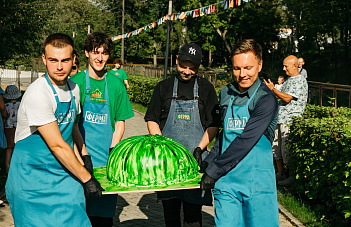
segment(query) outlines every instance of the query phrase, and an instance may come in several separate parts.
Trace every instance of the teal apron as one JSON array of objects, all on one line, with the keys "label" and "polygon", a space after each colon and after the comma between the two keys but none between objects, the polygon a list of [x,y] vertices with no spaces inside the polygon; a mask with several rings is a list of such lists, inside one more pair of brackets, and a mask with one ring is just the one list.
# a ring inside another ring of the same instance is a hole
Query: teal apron
[{"label": "teal apron", "polygon": [[[177,96],[178,80],[175,76],[173,91],[173,99],[171,102],[170,110],[164,127],[162,131],[162,135],[173,139],[180,143],[192,153],[195,147],[197,147],[203,136],[204,132],[201,122],[200,117],[198,103],[198,84],[196,78],[193,90],[194,98],[193,100],[176,100]],[[189,189],[187,190],[181,190],[163,191],[157,192],[158,199],[163,199],[180,198],[187,202],[202,205],[212,205],[212,196],[210,191],[206,191],[204,197],[201,197],[201,189]],[[207,152],[204,152],[202,158],[206,158]],[[181,118],[177,116],[190,116],[187,118]]]},{"label": "teal apron", "polygon": [[[92,159],[93,166],[96,167],[106,166],[109,155],[109,149],[111,145],[113,132],[111,124],[109,109],[109,99],[106,75],[105,73],[105,104],[94,103],[90,101],[90,79],[88,69],[86,71],[86,93],[85,102],[79,122],[79,128],[86,146],[88,152]],[[107,217],[107,218],[114,217],[117,203],[117,195],[104,195],[99,198],[87,199],[87,210],[88,216]]]},{"label": "teal apron", "polygon": [[[12,156],[10,168],[5,188],[7,197],[16,226],[32,226],[36,227],[61,226],[91,226],[90,222],[86,213],[84,192],[80,181],[67,170],[55,157],[38,131],[24,139],[17,142]],[[71,98],[70,102],[60,102],[57,94],[46,73],[45,78],[52,89],[56,99],[57,107],[55,114],[63,139],[73,148],[72,135],[72,130],[77,113],[75,101],[70,88]]]},{"label": "teal apron", "polygon": [[[270,227],[279,226],[279,219],[276,187],[272,153],[271,144],[264,134],[257,143],[244,158],[240,161],[238,165],[217,181],[213,190],[215,209],[215,220],[216,226],[227,227],[237,226],[240,227],[250,227],[265,226]],[[246,124],[250,117],[248,106],[255,95],[260,85],[259,85],[252,96],[244,106],[232,106],[234,97],[232,94],[228,107],[223,126],[223,138],[222,151],[225,151],[235,138],[240,136],[244,129]]]}]

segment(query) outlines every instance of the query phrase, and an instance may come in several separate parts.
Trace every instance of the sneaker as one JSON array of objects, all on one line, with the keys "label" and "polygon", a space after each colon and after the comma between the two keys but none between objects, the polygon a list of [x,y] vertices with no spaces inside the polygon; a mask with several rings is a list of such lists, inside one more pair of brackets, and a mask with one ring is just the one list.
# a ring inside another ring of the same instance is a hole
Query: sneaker
[{"label": "sneaker", "polygon": [[287,178],[285,176],[278,173],[276,173],[276,180],[277,182],[285,180]]},{"label": "sneaker", "polygon": [[284,187],[288,187],[288,186],[292,185],[292,184],[294,180],[292,177],[288,177],[287,179],[280,181],[278,181],[277,185],[280,186]]}]

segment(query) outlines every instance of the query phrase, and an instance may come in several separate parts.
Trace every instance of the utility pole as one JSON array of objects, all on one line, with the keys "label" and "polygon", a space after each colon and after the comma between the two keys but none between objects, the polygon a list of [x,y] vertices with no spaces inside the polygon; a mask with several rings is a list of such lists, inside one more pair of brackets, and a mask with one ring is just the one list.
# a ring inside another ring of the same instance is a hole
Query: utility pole
[{"label": "utility pole", "polygon": [[[125,17],[124,19],[125,15],[124,17],[125,13],[125,0],[123,0],[122,3],[122,36],[124,33],[124,21]],[[124,38],[122,38],[121,49],[121,59],[123,65],[124,63]]]},{"label": "utility pole", "polygon": [[169,50],[169,44],[170,34],[171,22],[171,18],[169,18],[172,14],[172,0],[169,0],[168,18],[167,23],[167,37],[166,46],[165,61],[164,78],[165,80],[167,77],[168,60]]},{"label": "utility pole", "polygon": [[[90,32],[90,25],[88,25],[88,29],[87,36],[89,36]],[[88,70],[88,60],[86,57],[86,67]]]}]

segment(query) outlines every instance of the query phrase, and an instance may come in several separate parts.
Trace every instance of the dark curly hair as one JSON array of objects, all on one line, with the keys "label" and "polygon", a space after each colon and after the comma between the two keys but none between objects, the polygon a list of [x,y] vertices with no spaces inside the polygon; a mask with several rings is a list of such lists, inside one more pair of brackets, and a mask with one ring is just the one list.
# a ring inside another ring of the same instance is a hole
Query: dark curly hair
[{"label": "dark curly hair", "polygon": [[107,34],[106,33],[94,32],[95,33],[90,33],[86,39],[84,45],[84,49],[89,52],[94,51],[97,49],[102,46],[104,49],[104,53],[109,54],[109,56],[112,52],[114,47],[113,48],[113,43],[111,37]]}]

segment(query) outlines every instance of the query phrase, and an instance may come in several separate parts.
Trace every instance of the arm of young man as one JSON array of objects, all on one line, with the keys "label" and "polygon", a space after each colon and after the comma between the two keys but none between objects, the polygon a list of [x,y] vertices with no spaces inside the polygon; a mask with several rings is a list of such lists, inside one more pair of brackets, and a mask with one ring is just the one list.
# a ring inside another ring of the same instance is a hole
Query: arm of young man
[{"label": "arm of young man", "polygon": [[153,121],[147,121],[147,127],[150,135],[162,135],[162,133],[160,129],[159,124]]},{"label": "arm of young man", "polygon": [[200,149],[203,150],[204,150],[212,140],[213,140],[217,133],[218,129],[217,127],[211,127],[207,128],[200,142],[199,143],[198,147],[202,148]]},{"label": "arm of young man", "polygon": [[113,134],[112,140],[110,148],[112,148],[118,143],[121,141],[125,130],[125,121],[116,121],[115,124],[115,130]]},{"label": "arm of young man", "polygon": [[79,162],[70,145],[66,143],[63,139],[59,128],[56,121],[50,123],[36,127],[53,153],[56,158],[73,174],[79,179],[80,179],[83,184],[90,180],[91,176],[81,163]]},{"label": "arm of young man", "polygon": [[72,132],[72,136],[74,144],[74,151],[78,160],[80,161],[83,166],[84,164],[84,163],[81,157],[82,156],[89,155],[88,153],[85,145],[83,139],[79,130],[78,123],[75,123]]}]

